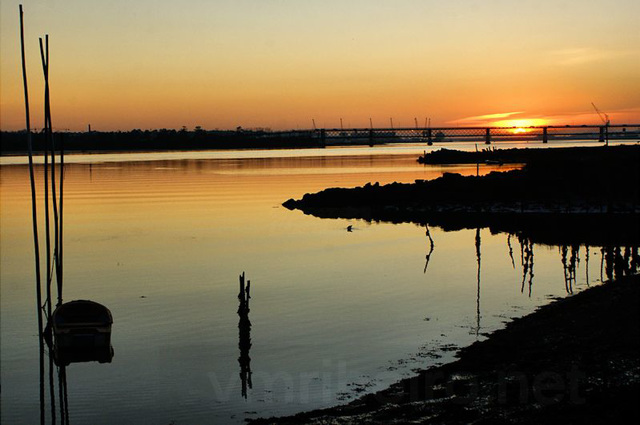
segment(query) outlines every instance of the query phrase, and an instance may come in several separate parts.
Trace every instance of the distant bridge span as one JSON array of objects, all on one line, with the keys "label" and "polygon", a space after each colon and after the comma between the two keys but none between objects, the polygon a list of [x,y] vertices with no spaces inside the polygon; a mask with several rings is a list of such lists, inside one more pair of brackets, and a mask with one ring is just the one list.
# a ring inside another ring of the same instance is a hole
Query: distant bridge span
[{"label": "distant bridge span", "polygon": [[514,127],[434,127],[412,128],[391,128],[317,129],[311,130],[313,137],[319,139],[323,145],[340,144],[370,144],[410,142],[423,142],[427,144],[449,141],[478,141],[489,144],[495,141],[519,141],[538,140],[546,143],[550,140],[597,140],[606,144],[610,140],[640,140],[640,123],[630,125],[582,125]]}]

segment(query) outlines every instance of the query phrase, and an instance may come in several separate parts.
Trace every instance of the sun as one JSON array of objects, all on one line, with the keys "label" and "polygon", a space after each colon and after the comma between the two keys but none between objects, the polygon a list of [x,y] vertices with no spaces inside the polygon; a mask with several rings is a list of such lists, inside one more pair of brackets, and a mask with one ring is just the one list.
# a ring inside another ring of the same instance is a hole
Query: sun
[{"label": "sun", "polygon": [[534,131],[534,127],[543,126],[547,124],[545,120],[540,118],[524,118],[520,119],[502,120],[493,123],[493,126],[498,127],[507,127],[512,134],[525,134]]}]

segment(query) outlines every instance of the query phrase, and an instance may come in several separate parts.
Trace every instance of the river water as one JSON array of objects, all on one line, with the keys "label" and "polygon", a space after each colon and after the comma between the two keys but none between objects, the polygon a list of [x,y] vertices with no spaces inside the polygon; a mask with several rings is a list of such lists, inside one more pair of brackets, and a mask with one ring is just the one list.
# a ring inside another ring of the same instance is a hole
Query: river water
[{"label": "river water", "polygon": [[[330,187],[436,178],[444,172],[477,173],[476,166],[424,166],[415,162],[422,146],[403,146],[306,150],[87,155],[67,155],[64,200],[64,300],[90,299],[108,306],[114,317],[112,343],[115,354],[111,363],[75,363],[66,368],[68,409],[70,424],[239,424],[246,418],[287,414],[333,405],[387,386],[415,370],[452,360],[456,348],[480,340],[512,318],[524,315],[555,298],[600,282],[600,249],[577,247],[578,262],[570,289],[566,284],[566,270],[559,247],[533,246],[535,262],[525,261],[527,249],[505,234],[492,235],[487,229],[446,232],[413,225],[315,218],[280,206],[285,200]],[[38,423],[38,348],[28,172],[24,158],[3,158],[0,170],[1,204],[1,423],[20,425]],[[244,271],[251,284],[248,326],[239,318],[238,275]],[[508,167],[480,166],[479,173]]]}]

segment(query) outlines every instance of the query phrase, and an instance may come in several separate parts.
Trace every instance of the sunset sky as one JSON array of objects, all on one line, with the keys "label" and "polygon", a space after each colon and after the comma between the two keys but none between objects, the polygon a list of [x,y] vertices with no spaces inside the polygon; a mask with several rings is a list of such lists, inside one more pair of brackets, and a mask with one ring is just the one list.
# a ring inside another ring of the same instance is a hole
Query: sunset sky
[{"label": "sunset sky", "polygon": [[[341,117],[345,127],[368,127],[370,117],[376,126],[387,126],[391,117],[396,127],[413,126],[415,117],[421,125],[430,116],[432,126],[455,126],[497,124],[592,124],[600,122],[590,102],[609,115],[613,124],[640,123],[640,2],[636,0],[269,0],[135,0],[41,0],[24,2],[28,67],[33,127],[42,127],[43,83],[37,38],[47,33],[50,37],[53,122],[55,130],[85,130],[90,123],[94,130],[126,130],[201,126],[205,128],[266,127],[274,129],[311,128],[313,118],[318,127],[339,127]],[[19,1],[1,0],[0,129],[17,130],[25,128],[19,45]]]}]

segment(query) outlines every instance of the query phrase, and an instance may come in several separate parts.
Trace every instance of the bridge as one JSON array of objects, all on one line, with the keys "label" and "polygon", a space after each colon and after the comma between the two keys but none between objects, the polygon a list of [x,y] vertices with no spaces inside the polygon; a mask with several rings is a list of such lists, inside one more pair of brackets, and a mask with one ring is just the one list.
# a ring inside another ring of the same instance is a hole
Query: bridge
[{"label": "bridge", "polygon": [[371,145],[385,143],[419,142],[430,145],[437,142],[460,141],[479,141],[489,145],[494,141],[541,141],[546,144],[549,140],[563,141],[576,140],[597,140],[606,144],[610,140],[640,140],[640,124],[622,125],[582,125],[514,127],[456,127],[390,128],[318,129],[311,130],[313,138],[319,140],[322,145],[345,144],[367,144]]}]

